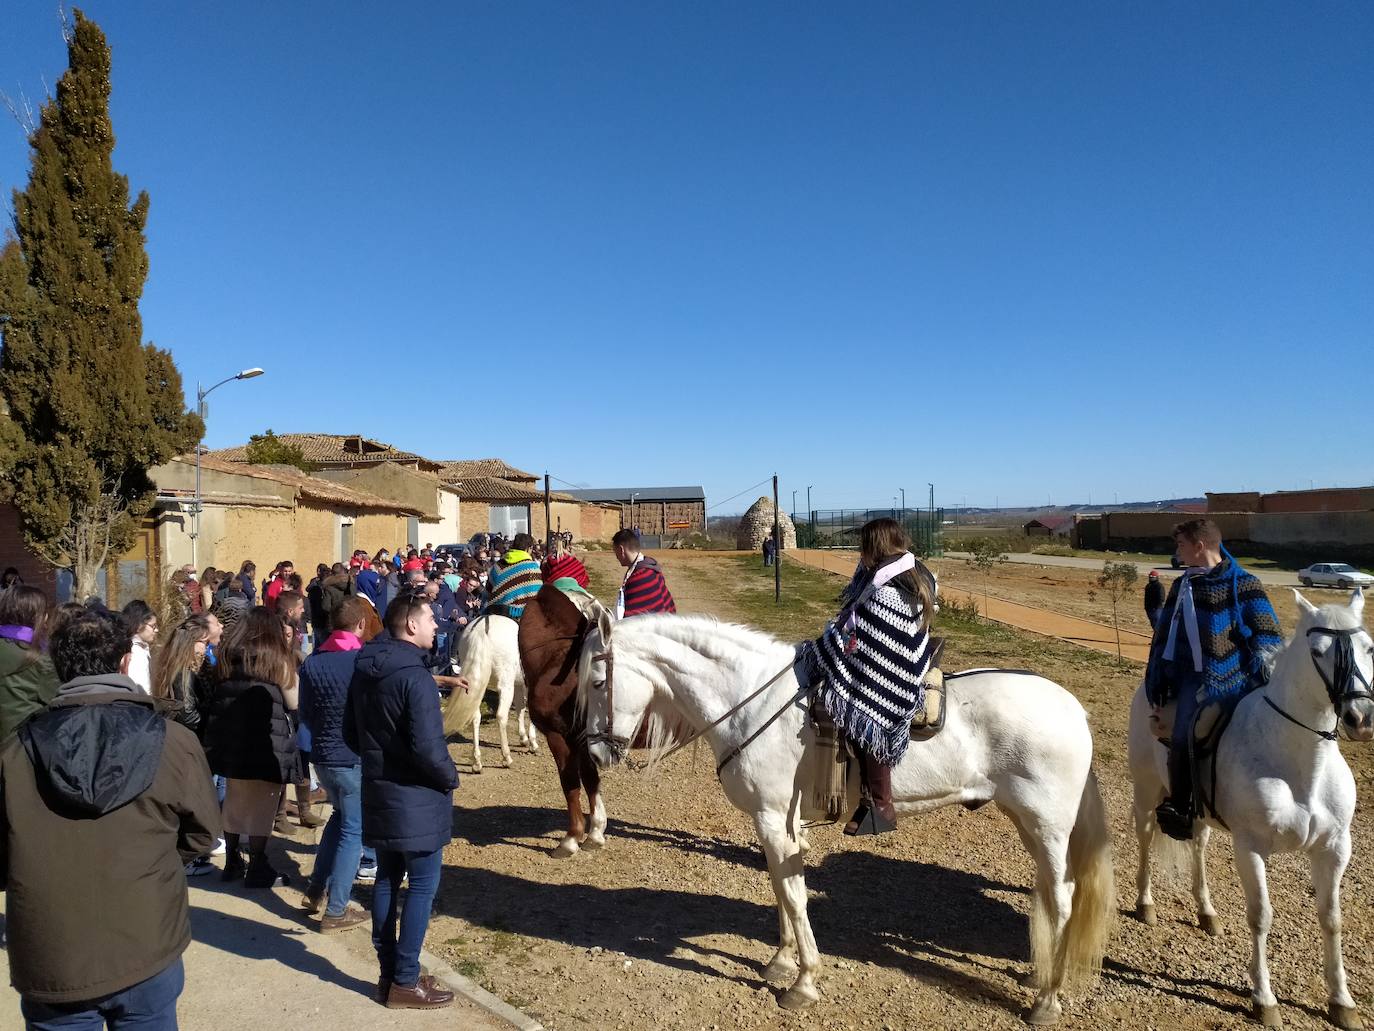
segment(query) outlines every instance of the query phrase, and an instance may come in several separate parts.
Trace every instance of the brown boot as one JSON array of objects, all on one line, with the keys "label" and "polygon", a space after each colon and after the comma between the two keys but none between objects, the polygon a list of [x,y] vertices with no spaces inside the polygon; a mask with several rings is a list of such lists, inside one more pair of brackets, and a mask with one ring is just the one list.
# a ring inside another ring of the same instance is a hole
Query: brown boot
[{"label": "brown boot", "polygon": [[295,785],[296,804],[299,822],[301,826],[309,828],[318,828],[326,822],[314,814],[311,799],[311,795],[308,782]]},{"label": "brown boot", "polygon": [[865,795],[852,819],[844,828],[844,834],[852,836],[863,836],[889,832],[896,829],[896,815],[891,793],[891,769],[866,755],[861,755],[861,774]]},{"label": "brown boot", "polygon": [[422,975],[414,986],[404,986],[394,983],[390,985],[386,1003],[387,1008],[426,1009],[436,1009],[445,1007],[451,1004],[454,998],[454,993],[442,987],[432,976]]}]

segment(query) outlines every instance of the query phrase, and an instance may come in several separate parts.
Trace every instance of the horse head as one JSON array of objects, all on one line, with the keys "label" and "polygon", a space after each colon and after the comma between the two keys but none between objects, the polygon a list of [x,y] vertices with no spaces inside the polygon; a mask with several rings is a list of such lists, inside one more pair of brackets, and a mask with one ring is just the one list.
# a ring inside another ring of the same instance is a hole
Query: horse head
[{"label": "horse head", "polygon": [[1306,644],[1314,668],[1323,685],[1336,716],[1338,731],[1348,739],[1362,742],[1374,740],[1374,640],[1363,625],[1364,593],[1356,588],[1347,605],[1314,606],[1298,591],[1294,591],[1300,614],[1294,642]]}]

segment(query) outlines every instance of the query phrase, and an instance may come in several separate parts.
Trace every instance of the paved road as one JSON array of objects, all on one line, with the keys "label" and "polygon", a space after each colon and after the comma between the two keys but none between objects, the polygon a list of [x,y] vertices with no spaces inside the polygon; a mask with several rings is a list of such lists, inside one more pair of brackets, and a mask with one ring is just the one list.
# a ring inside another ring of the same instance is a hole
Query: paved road
[{"label": "paved road", "polygon": [[[1111,555],[1105,555],[1101,558],[1091,558],[1013,553],[1006,556],[1007,561],[1026,564],[1097,570],[1101,570],[1105,561],[1112,560]],[[1299,586],[1296,574],[1290,571],[1250,570],[1266,586]],[[1134,562],[1143,578],[1152,570],[1158,571],[1163,578],[1177,575],[1179,571],[1172,569],[1167,559],[1157,562]],[[947,558],[962,559],[970,557],[967,553],[945,552]]]},{"label": "paved road", "polygon": [[[186,1031],[210,1031],[241,1026],[332,1029],[396,1029],[400,1031],[512,1031],[513,1025],[486,1012],[460,994],[450,1008],[428,1012],[389,1010],[371,1000],[377,975],[375,954],[371,948],[369,924],[337,934],[322,935],[297,906],[300,888],[250,891],[221,885],[217,873],[191,880],[190,899],[194,940],[184,955],[187,984],[178,1004],[179,1024]],[[0,949],[0,1028],[22,1028],[18,997],[10,985],[7,955]],[[458,980],[448,971],[435,969],[441,980]],[[0,922],[2,926],[4,895],[0,893]]]}]

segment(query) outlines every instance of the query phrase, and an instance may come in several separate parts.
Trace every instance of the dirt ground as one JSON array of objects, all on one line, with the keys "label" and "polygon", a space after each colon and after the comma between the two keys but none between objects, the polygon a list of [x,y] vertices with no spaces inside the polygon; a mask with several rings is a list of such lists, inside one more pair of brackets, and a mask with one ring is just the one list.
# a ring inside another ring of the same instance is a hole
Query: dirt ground
[{"label": "dirt ground", "polygon": [[[773,950],[778,924],[764,865],[747,818],[724,802],[708,753],[688,749],[650,775],[620,768],[603,781],[610,818],[607,848],[563,861],[548,857],[565,821],[551,759],[517,752],[513,767],[463,778],[428,946],[551,1028],[640,1029],[814,1028],[835,1029],[1018,1027],[1031,994],[1017,983],[1028,965],[1027,917],[1032,867],[1009,823],[990,806],[972,813],[956,808],[905,821],[896,834],[846,840],[834,826],[813,830],[807,877],[811,920],[825,961],[821,1003],[804,1014],[785,1013],[759,971]],[[1149,928],[1124,915],[1114,930],[1103,978],[1066,1005],[1064,1028],[1225,1028],[1246,1026],[1248,938],[1228,840],[1219,838],[1210,852],[1209,871],[1225,935],[1209,939],[1196,927],[1185,885],[1156,882],[1160,924]],[[1114,834],[1119,902],[1132,907],[1136,844],[1130,828],[1125,739],[1127,702],[1138,674],[1095,652],[997,627],[953,635],[945,665],[1031,666],[1057,679],[1081,698],[1094,728],[1098,768]],[[1289,1027],[1327,1027],[1318,935],[1304,861],[1277,856],[1269,868],[1275,919],[1268,945],[1274,986]],[[744,620],[768,586],[728,556],[671,552],[660,557],[680,609]],[[1368,804],[1362,799],[1355,826],[1356,858],[1344,880],[1346,961],[1355,998],[1368,1008],[1374,964]],[[1079,590],[1061,570],[1050,583],[997,571],[999,586],[1030,593]],[[619,574],[608,554],[588,557],[597,593],[611,595]],[[1374,770],[1368,754],[1345,745],[1364,796]],[[819,602],[782,633],[797,640],[815,632]],[[829,598],[830,583],[811,583],[812,598]],[[462,765],[471,747],[460,739],[452,751]],[[488,724],[483,743],[496,741]]]}]

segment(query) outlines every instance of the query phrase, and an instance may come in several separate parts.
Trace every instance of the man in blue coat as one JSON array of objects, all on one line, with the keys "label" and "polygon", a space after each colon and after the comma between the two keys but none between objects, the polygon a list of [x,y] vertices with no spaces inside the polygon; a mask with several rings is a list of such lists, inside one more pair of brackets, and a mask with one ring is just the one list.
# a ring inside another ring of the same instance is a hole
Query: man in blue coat
[{"label": "man in blue coat", "polygon": [[[445,740],[437,686],[424,661],[435,639],[436,621],[423,587],[402,591],[386,608],[383,631],[359,652],[351,684],[343,738],[362,759],[362,840],[377,850],[378,872],[373,895],[373,939],[380,965],[379,998],[390,1008],[434,1009],[450,1004],[454,996],[430,975],[420,975],[419,956],[442,869],[442,848],[451,840],[452,794],[459,780]],[[409,889],[397,931],[401,882],[408,875]]]}]

